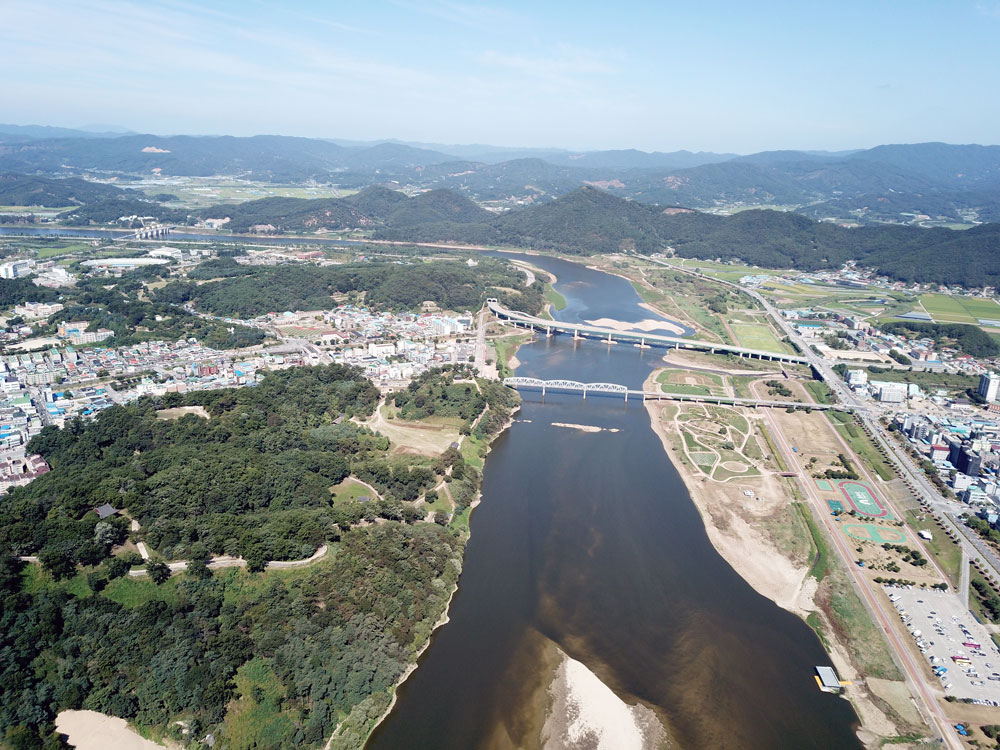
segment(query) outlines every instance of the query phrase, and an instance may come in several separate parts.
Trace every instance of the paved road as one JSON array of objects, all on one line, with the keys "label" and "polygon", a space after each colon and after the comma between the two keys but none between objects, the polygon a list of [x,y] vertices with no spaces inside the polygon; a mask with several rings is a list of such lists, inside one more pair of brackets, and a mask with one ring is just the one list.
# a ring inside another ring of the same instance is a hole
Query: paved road
[{"label": "paved road", "polygon": [[922,674],[919,666],[914,660],[908,648],[902,641],[891,620],[896,615],[885,608],[860,569],[853,564],[852,552],[845,537],[836,527],[836,523],[808,477],[808,472],[799,464],[799,456],[792,450],[769,412],[764,413],[789,470],[798,470],[799,476],[798,480],[810,501],[813,517],[820,520],[837,550],[852,583],[873,620],[881,628],[888,643],[897,656],[911,694],[918,698],[917,704],[928,723],[943,739],[945,745],[955,750],[961,750],[962,746]]},{"label": "paved road", "polygon": [[[478,316],[474,359],[475,369],[481,376],[485,376],[486,362],[486,350],[485,337],[488,311],[488,307],[483,307],[480,311]],[[497,363],[498,368],[501,363]]]},{"label": "paved road", "polygon": [[[835,523],[810,482],[800,481],[815,510],[814,516],[822,520],[841,556],[852,582],[873,618],[883,630],[887,641],[903,667],[911,694],[916,697],[924,715],[930,719],[929,724],[938,731],[945,745],[956,750],[963,747],[933,694],[929,685],[890,620],[896,614],[884,608],[859,569],[855,566],[845,538],[832,527]],[[870,406],[859,399],[833,371],[829,363],[814,352],[798,333],[762,295],[755,291],[694,272],[651,258],[661,265],[728,286],[751,297],[769,314],[776,324],[801,350],[809,363],[840,401],[850,406],[871,434],[881,438],[881,425],[870,416]],[[764,411],[765,417],[770,423],[776,439],[789,467],[798,466],[798,459],[777,427],[770,412]],[[878,441],[898,465],[907,459],[897,447],[884,438]],[[943,499],[935,491],[927,492],[925,477],[923,484],[913,477],[914,485],[943,503]],[[966,550],[970,544],[966,540],[962,546]]]},{"label": "paved road", "polygon": [[833,370],[831,365],[823,356],[817,355],[785,318],[759,292],[656,259],[649,259],[655,263],[700,278],[727,286],[752,298],[767,311],[778,327],[801,349],[805,357],[842,404],[851,406],[858,419],[885,453],[898,472],[927,504],[931,507],[944,526],[956,535],[963,550],[971,556],[980,558],[987,570],[996,580],[1000,580],[1000,558],[984,544],[977,534],[963,524],[955,521],[953,515],[957,506],[945,499],[930,482],[922,470],[914,464],[904,448],[892,440],[877,418],[878,411],[873,409],[873,405],[860,399]]},{"label": "paved road", "polygon": [[959,590],[959,595],[962,601],[965,610],[969,611],[969,591],[971,574],[970,569],[970,559],[967,551],[963,546],[961,561],[961,580]]}]

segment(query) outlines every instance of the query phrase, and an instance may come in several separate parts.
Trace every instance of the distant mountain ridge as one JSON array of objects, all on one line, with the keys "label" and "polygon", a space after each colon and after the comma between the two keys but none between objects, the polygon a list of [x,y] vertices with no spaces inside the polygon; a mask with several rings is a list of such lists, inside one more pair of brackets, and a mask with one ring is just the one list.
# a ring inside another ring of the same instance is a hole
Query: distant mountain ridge
[{"label": "distant mountain ridge", "polygon": [[782,150],[743,155],[680,151],[647,153],[633,149],[580,152],[557,149],[519,149],[474,145],[411,144],[395,141],[355,142],[267,135],[242,138],[227,136],[177,136],[93,134],[28,126],[0,126],[0,173],[7,171],[42,175],[135,175],[192,176],[231,175],[267,182],[295,183],[312,180],[358,189],[377,184],[395,187],[456,190],[475,201],[515,204],[548,202],[586,184],[599,187],[618,196],[660,205],[678,205],[704,209],[734,206],[787,206],[816,217],[835,220],[904,223],[919,213],[936,222],[967,223],[995,218],[1000,201],[1000,146],[958,145],[940,143],[890,144],[859,151],[833,152]]}]

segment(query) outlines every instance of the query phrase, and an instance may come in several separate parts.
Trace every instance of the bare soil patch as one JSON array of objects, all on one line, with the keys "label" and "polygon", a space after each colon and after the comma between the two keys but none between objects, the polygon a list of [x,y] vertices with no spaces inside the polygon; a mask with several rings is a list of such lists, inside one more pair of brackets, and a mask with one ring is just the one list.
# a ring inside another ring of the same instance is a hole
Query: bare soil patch
[{"label": "bare soil patch", "polygon": [[194,414],[205,419],[211,419],[210,415],[203,406],[198,405],[196,406],[188,406],[157,410],[156,415],[157,419],[166,421],[178,419],[188,414]]}]

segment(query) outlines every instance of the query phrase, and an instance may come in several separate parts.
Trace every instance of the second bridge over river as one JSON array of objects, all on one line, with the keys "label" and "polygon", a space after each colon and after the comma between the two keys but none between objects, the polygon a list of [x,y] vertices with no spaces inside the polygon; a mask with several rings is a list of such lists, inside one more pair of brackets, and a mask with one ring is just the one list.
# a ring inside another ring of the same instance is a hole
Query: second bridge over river
[{"label": "second bridge over river", "polygon": [[488,299],[487,303],[491,312],[499,319],[508,321],[516,326],[521,326],[544,332],[549,335],[571,333],[574,339],[586,338],[599,339],[611,344],[623,341],[633,342],[642,347],[658,346],[672,348],[696,350],[711,353],[727,353],[754,359],[768,360],[809,365],[808,359],[801,355],[753,349],[732,345],[646,332],[620,331],[596,326],[541,319],[524,313],[510,310],[500,305],[496,299]]},{"label": "second bridge over river", "polygon": [[545,380],[529,377],[514,376],[503,379],[503,384],[516,390],[529,389],[539,389],[544,396],[548,391],[567,392],[580,392],[585,399],[588,394],[601,394],[622,395],[627,403],[630,396],[639,397],[643,400],[664,400],[752,407],[779,408],[804,408],[820,410],[852,411],[851,407],[837,404],[821,404],[809,402],[751,399],[732,397],[665,393],[631,389],[624,385],[611,383],[586,383],[564,379]]}]

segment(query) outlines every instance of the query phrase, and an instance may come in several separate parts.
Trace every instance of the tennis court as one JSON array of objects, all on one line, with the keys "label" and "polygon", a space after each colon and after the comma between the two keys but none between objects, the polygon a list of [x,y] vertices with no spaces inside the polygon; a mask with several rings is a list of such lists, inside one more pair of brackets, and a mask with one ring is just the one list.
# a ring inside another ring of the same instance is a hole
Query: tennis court
[{"label": "tennis court", "polygon": [[843,512],[844,508],[843,503],[837,500],[826,499],[826,501],[829,507],[832,512]]},{"label": "tennis court", "polygon": [[874,491],[867,483],[859,481],[843,481],[838,484],[841,491],[856,512],[873,517],[888,517],[889,513],[876,496]]}]

